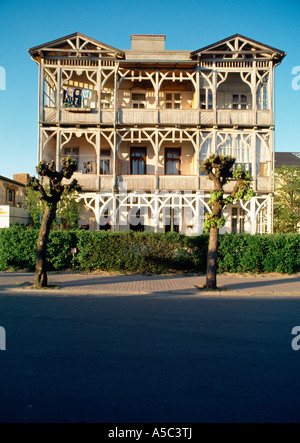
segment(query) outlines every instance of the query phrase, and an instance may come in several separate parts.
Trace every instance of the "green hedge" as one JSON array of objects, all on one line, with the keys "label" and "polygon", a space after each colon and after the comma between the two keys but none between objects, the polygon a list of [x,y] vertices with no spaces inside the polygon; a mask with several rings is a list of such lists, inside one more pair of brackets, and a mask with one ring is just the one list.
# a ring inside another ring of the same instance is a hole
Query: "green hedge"
[{"label": "green hedge", "polygon": [[143,272],[158,273],[178,270],[183,271],[197,271],[201,258],[197,258],[195,248],[188,237],[174,233],[162,234],[147,232],[119,232],[101,231],[97,232],[81,231],[78,234],[78,255],[76,255],[75,265],[76,269],[91,270],[97,269],[136,272]]},{"label": "green hedge", "polygon": [[[205,273],[208,241],[207,234],[189,237],[175,233],[164,234],[147,232],[73,231],[51,231],[49,240],[47,260],[49,270],[62,270],[72,268],[79,271],[102,270],[126,272],[153,273],[159,273],[179,271]],[[253,235],[245,234],[225,234],[220,236],[218,267],[218,273],[226,272],[237,273],[241,272],[262,273],[273,272],[290,273],[300,272],[300,236],[296,234]],[[39,231],[21,226],[14,226],[7,229],[0,229],[0,271],[11,269],[19,269],[34,270],[35,262],[35,247]],[[73,260],[71,250],[75,246],[78,251]]]},{"label": "green hedge", "polygon": [[[6,229],[0,229],[0,271],[11,269],[25,269],[33,272],[35,266],[35,249],[38,236],[38,230],[34,229],[29,229],[23,226],[13,226]],[[76,232],[68,231],[51,231],[50,233],[47,254],[48,270],[62,270],[71,267],[72,259],[71,248],[76,246],[77,242]]]}]

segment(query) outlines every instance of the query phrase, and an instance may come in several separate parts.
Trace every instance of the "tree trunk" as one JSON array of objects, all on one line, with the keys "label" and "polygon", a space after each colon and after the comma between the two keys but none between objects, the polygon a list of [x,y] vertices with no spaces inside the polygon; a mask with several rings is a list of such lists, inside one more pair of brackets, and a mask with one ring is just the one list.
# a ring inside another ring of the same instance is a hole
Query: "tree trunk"
[{"label": "tree trunk", "polygon": [[56,205],[52,203],[51,208],[47,205],[43,216],[38,238],[36,249],[36,256],[35,279],[35,287],[40,288],[47,287],[48,283],[47,274],[46,259],[47,251],[47,247],[51,226],[56,214]]},{"label": "tree trunk", "polygon": [[206,285],[207,289],[217,289],[217,266],[218,250],[219,232],[219,228],[210,228],[209,242],[208,251],[207,262]]}]

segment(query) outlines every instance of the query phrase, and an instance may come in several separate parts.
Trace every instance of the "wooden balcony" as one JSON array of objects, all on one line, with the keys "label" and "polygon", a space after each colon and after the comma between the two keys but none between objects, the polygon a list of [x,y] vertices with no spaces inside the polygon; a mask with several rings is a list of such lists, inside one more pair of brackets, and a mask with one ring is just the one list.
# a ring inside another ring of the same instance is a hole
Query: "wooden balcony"
[{"label": "wooden balcony", "polygon": [[272,125],[272,111],[264,111],[242,110],[218,110],[216,114],[216,124],[221,125],[228,125],[249,126],[253,126],[258,125],[267,126]]},{"label": "wooden balcony", "polygon": [[159,177],[159,189],[161,190],[172,191],[174,190],[179,191],[183,191],[187,190],[191,191],[195,191],[198,189],[197,182],[198,181],[197,176],[189,176],[177,175],[179,176],[171,175],[164,175]]},{"label": "wooden balcony", "polygon": [[68,182],[70,182],[74,179],[76,179],[81,187],[83,191],[98,191],[99,189],[99,178],[97,174],[92,174],[90,173],[86,174],[79,172],[75,172],[72,177],[72,179]]},{"label": "wooden balcony", "polygon": [[114,186],[114,184],[113,175],[100,175],[100,189],[103,190],[112,190]]},{"label": "wooden balcony", "polygon": [[257,191],[264,192],[272,192],[272,181],[271,177],[262,177],[258,176],[256,179],[256,187]]},{"label": "wooden balcony", "polygon": [[156,179],[155,175],[148,175],[144,174],[146,175],[120,175],[118,178],[119,187],[129,191],[136,190],[148,191],[152,191],[156,189]]},{"label": "wooden balcony", "polygon": [[95,124],[99,123],[99,114],[97,110],[92,109],[70,108],[62,108],[58,109],[54,108],[44,108],[43,113],[43,123],[50,123],[54,124],[58,123],[67,124],[82,124],[86,123]]},{"label": "wooden balcony", "polygon": [[118,123],[123,124],[157,124],[158,122],[158,110],[154,109],[131,109],[127,108],[129,109],[119,109],[118,114]]},{"label": "wooden balcony", "polygon": [[199,124],[199,110],[191,109],[184,109],[180,110],[174,109],[164,109],[159,111],[159,123],[164,124],[171,124],[188,125],[192,124],[195,125]]},{"label": "wooden balcony", "polygon": [[[211,110],[182,109],[178,110],[170,109],[134,109],[124,108],[117,111],[117,121],[119,124],[138,125],[155,125],[159,124],[166,125],[199,125],[206,126],[219,125],[230,126],[234,125],[243,126],[269,126],[273,125],[273,117],[271,111],[235,110],[219,110],[215,111]],[[42,122],[50,124],[55,124],[59,123],[66,124],[97,124],[101,123],[113,125],[115,118],[115,113],[114,109],[102,109],[100,112],[95,109],[71,109],[62,108],[58,109],[44,107],[42,114]]]}]

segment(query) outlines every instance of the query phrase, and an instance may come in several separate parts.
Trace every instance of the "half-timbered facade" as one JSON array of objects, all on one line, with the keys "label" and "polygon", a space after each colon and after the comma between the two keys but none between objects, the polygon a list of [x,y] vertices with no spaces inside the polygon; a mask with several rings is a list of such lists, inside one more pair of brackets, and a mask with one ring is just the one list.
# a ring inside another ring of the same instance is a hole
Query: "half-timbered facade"
[{"label": "half-timbered facade", "polygon": [[236,163],[251,172],[256,196],[248,203],[238,203],[225,210],[226,222],[223,232],[272,232],[273,175],[274,167],[274,70],[285,56],[284,52],[238,34],[196,51],[165,50],[165,35],[131,35],[132,49],[120,50],[78,33],[29,49],[30,56],[39,64],[39,159],[54,160],[59,166],[61,157],[70,154],[77,160],[78,169],[75,175],[82,187],[81,200],[81,224],[93,229],[135,229],[162,232],[173,230],[188,234],[201,232],[205,212],[209,211],[208,200],[212,184],[201,172],[199,164],[212,153],[224,153],[236,157]]}]

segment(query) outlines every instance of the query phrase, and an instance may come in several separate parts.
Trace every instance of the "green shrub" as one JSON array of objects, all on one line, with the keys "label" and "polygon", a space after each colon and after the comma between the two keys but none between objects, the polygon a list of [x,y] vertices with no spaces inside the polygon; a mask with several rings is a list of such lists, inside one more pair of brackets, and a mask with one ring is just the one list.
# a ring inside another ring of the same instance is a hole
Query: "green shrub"
[{"label": "green shrub", "polygon": [[[191,237],[174,233],[133,232],[89,231],[54,231],[50,233],[47,252],[48,270],[62,270],[72,268],[80,271],[101,270],[125,272],[152,273],[163,273],[176,271],[206,273],[207,252],[209,235],[205,234]],[[241,272],[262,273],[270,272],[293,273],[300,271],[300,236],[296,234],[269,234],[261,235],[239,234],[220,234],[218,265],[218,273],[226,272],[237,273]],[[13,227],[0,230],[0,271],[11,269],[19,269],[34,270],[35,264],[35,248],[39,230],[27,228],[23,226],[11,226]],[[78,252],[73,259],[70,248],[77,248]]]},{"label": "green shrub", "polygon": [[77,242],[76,231],[64,231],[51,231],[49,236],[49,240],[47,250],[47,265],[49,270],[57,270],[55,271],[66,269],[72,267],[72,256],[71,249],[76,247]]},{"label": "green shrub", "polygon": [[78,254],[76,258],[76,266],[78,269],[91,270],[96,269],[135,272],[145,272],[158,273],[179,270],[183,271],[190,270],[196,271],[193,251],[185,236],[174,233],[163,234],[148,232],[118,232],[102,231],[94,232],[82,231],[77,233],[78,243]]},{"label": "green shrub", "polygon": [[33,229],[28,229],[23,226],[18,226],[16,225],[9,228],[0,229],[0,270],[3,271],[11,268],[16,269],[22,269],[33,270],[35,266],[35,247],[38,235],[38,231]]}]

